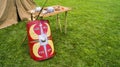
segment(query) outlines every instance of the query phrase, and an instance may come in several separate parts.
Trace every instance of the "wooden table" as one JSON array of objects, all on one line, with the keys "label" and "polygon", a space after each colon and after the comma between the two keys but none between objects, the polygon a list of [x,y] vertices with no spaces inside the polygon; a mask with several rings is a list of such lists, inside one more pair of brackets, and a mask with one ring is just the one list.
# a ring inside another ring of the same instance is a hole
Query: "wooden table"
[{"label": "wooden table", "polygon": [[[67,15],[68,11],[72,10],[70,8],[58,5],[54,5],[56,6],[49,6],[49,7],[53,7],[55,9],[54,12],[48,13],[44,13],[42,12],[39,16],[43,18],[55,15],[57,15],[56,20],[57,21],[56,24],[56,28],[57,30],[59,26],[60,31],[62,32],[62,29],[60,21],[59,14],[64,12],[65,13],[64,26],[64,32],[67,33]],[[31,15],[33,16],[34,14],[34,19],[38,14],[40,12],[36,12]],[[43,10],[43,11],[47,10],[48,7],[45,7]]]}]

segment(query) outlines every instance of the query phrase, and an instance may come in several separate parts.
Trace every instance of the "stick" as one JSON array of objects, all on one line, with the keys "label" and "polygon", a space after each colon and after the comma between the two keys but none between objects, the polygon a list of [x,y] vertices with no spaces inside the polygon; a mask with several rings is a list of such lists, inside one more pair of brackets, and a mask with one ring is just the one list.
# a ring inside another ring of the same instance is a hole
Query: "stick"
[{"label": "stick", "polygon": [[25,41],[27,39],[27,35],[26,34],[22,41],[20,45],[22,45]]},{"label": "stick", "polygon": [[41,9],[36,19],[37,20],[43,9],[48,0],[46,0]]}]

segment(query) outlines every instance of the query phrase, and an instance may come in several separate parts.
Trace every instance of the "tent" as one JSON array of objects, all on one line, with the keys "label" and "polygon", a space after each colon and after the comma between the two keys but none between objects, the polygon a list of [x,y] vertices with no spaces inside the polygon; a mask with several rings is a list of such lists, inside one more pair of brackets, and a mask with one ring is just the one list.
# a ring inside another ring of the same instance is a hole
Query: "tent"
[{"label": "tent", "polygon": [[14,24],[18,23],[19,20],[22,20],[30,18],[30,13],[27,11],[33,9],[37,6],[36,5],[33,0],[0,0],[0,29],[11,25]]}]

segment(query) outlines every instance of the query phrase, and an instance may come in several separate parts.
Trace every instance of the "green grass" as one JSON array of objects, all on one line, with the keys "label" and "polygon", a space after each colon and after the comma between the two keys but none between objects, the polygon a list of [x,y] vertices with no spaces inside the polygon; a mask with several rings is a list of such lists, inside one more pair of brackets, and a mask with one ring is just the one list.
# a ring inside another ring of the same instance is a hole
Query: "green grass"
[{"label": "green grass", "polygon": [[[68,30],[66,35],[65,35],[56,29],[55,22],[56,22],[55,17],[55,16],[47,18],[44,18],[50,20],[51,27],[56,55],[51,59],[44,61],[40,62],[34,61],[34,60],[30,58],[29,52],[29,48],[27,43],[28,41],[26,40],[23,45],[20,45],[21,42],[26,34],[26,21],[19,22],[17,25],[14,25],[4,29],[0,30],[0,67],[120,67],[120,0],[49,0],[46,6],[56,5],[57,4],[70,7],[72,8],[72,11],[69,12],[68,17]],[[41,6],[42,4],[45,0],[35,0],[37,4]],[[61,23],[64,24],[63,20],[64,18],[64,14],[59,15],[61,19]]]}]

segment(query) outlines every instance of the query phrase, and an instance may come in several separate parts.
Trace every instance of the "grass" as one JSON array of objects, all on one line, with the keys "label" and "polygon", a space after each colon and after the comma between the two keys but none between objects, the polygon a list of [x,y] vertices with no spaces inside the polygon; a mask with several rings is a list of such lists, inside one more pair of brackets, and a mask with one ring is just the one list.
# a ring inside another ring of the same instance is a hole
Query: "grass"
[{"label": "grass", "polygon": [[[30,58],[29,52],[29,48],[27,43],[28,41],[26,40],[23,45],[20,45],[21,42],[26,33],[26,21],[22,21],[17,24],[4,29],[0,30],[0,67],[120,67],[120,0],[64,0],[66,1],[60,0],[49,0],[46,6],[55,5],[57,4],[70,7],[72,8],[72,11],[69,12],[68,17],[68,30],[66,35],[65,35],[59,31],[56,30],[55,21],[55,16],[47,18],[44,18],[50,20],[51,27],[53,38],[56,54],[54,57],[54,58],[44,61],[40,62],[34,61],[34,60]],[[36,4],[41,6],[44,1],[45,0],[35,0]],[[61,22],[63,25],[64,14],[61,14],[60,17],[62,19]]]}]

